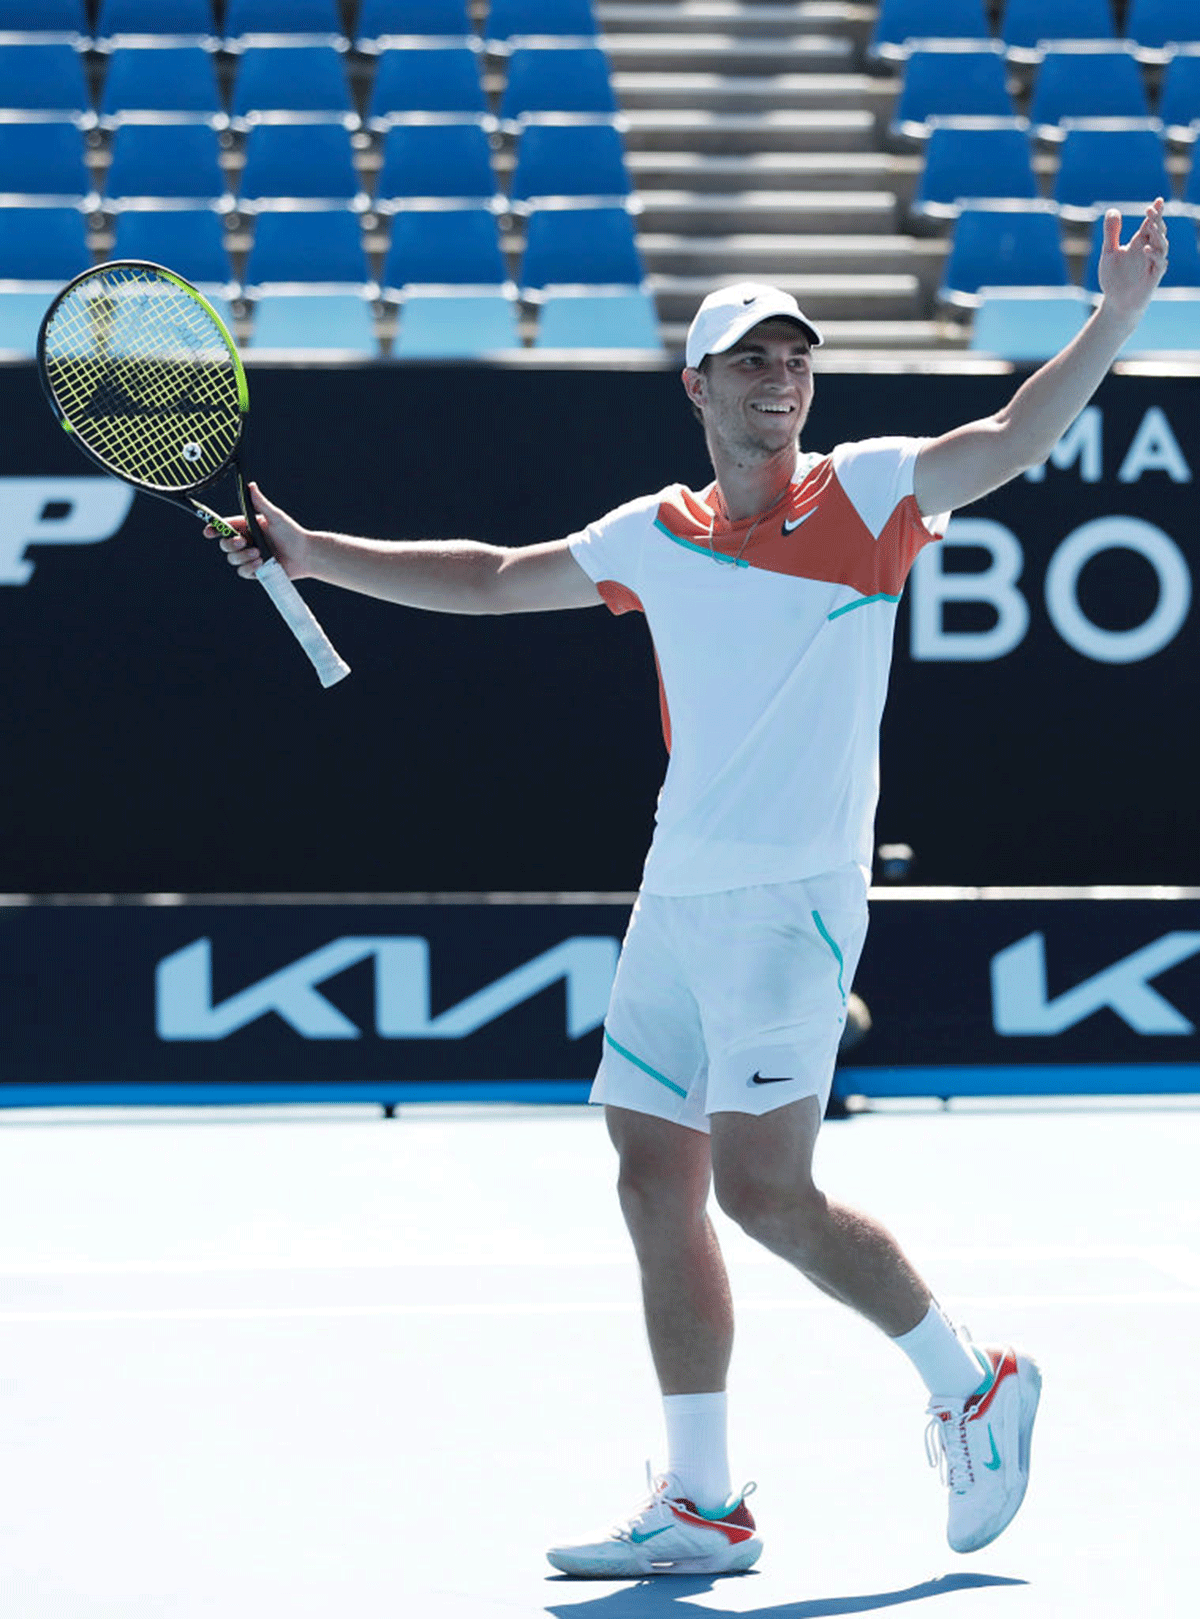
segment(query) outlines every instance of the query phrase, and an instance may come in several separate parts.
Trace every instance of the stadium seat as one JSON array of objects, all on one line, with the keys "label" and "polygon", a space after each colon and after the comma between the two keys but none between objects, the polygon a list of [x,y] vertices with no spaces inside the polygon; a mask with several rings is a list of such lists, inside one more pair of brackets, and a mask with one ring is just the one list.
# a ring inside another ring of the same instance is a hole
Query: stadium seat
[{"label": "stadium seat", "polygon": [[1125,19],[1125,35],[1140,47],[1158,52],[1169,46],[1181,44],[1200,43],[1200,11],[1193,0],[1131,0]]},{"label": "stadium seat", "polygon": [[1170,352],[1200,352],[1200,293],[1192,287],[1158,292],[1122,352],[1124,356]]},{"label": "stadium seat", "polygon": [[606,56],[598,47],[534,47],[515,48],[509,60],[508,78],[502,94],[499,112],[502,120],[513,121],[544,113],[566,113],[612,118],[618,110]]},{"label": "stadium seat", "polygon": [[417,209],[396,213],[381,279],[386,293],[393,295],[415,285],[462,286],[498,288],[507,284],[509,277],[502,252],[497,217],[487,208]]},{"label": "stadium seat", "polygon": [[253,125],[245,138],[245,161],[238,188],[239,207],[251,211],[286,205],[290,199],[304,199],[309,206],[322,202],[330,206],[366,208],[366,197],[356,168],[349,130],[337,123],[266,123]]},{"label": "stadium seat", "polygon": [[209,209],[124,210],[116,217],[112,257],[142,259],[163,265],[204,286],[229,286],[235,279],[220,216]]},{"label": "stadium seat", "polygon": [[486,22],[485,37],[490,43],[505,42],[524,37],[570,37],[592,40],[597,34],[596,21],[591,0],[492,0]]},{"label": "stadium seat", "polygon": [[368,107],[368,123],[373,130],[384,130],[396,122],[434,114],[460,120],[489,121],[489,109],[476,52],[464,45],[441,47],[401,47],[384,49],[379,56]]},{"label": "stadium seat", "polygon": [[1042,138],[1060,136],[1059,126],[1064,119],[1093,118],[1149,118],[1150,110],[1143,75],[1132,46],[1127,42],[1097,42],[1048,47],[1037,70],[1028,118]]},{"label": "stadium seat", "polygon": [[84,136],[74,120],[0,122],[0,194],[11,199],[21,198],[62,201],[94,201],[94,188],[85,158]]},{"label": "stadium seat", "polygon": [[105,196],[121,205],[133,199],[187,201],[194,205],[229,206],[229,188],[220,164],[218,135],[211,127],[201,124],[124,124],[112,136],[111,162],[105,181]]},{"label": "stadium seat", "polygon": [[239,128],[266,119],[272,121],[325,119],[355,125],[357,121],[343,54],[330,43],[270,46],[250,45],[242,52],[235,69],[231,112]]},{"label": "stadium seat", "polygon": [[123,122],[138,120],[160,122],[166,114],[173,120],[203,122],[222,128],[227,121],[221,98],[212,54],[199,44],[145,46],[129,43],[117,47],[109,58],[100,100],[101,124],[113,129]]},{"label": "stadium seat", "polygon": [[1040,193],[1033,165],[1030,136],[1022,120],[1011,119],[965,124],[950,121],[932,125],[925,150],[924,164],[913,201],[913,213],[920,217],[955,218],[964,202],[981,198],[1035,199]]},{"label": "stadium seat", "polygon": [[1174,53],[1164,69],[1161,87],[1158,115],[1171,140],[1192,142],[1200,129],[1200,47],[1185,47]]},{"label": "stadium seat", "polygon": [[360,218],[354,211],[298,208],[285,212],[266,212],[257,217],[254,237],[242,277],[247,287],[265,288],[279,285],[304,284],[373,290],[374,283],[363,240]]},{"label": "stadium seat", "polygon": [[466,0],[363,0],[358,17],[355,44],[358,50],[372,53],[384,49],[389,40],[424,37],[464,41],[475,34]]},{"label": "stadium seat", "polygon": [[624,144],[620,132],[610,124],[568,124],[538,123],[525,126],[520,134],[510,192],[513,201],[552,196],[628,197],[632,188],[624,157]]},{"label": "stadium seat", "polygon": [[35,355],[40,325],[50,299],[48,290],[0,290],[0,352],[31,358]]},{"label": "stadium seat", "polygon": [[400,309],[397,333],[392,346],[392,355],[404,359],[470,359],[521,347],[515,300],[510,294],[496,291],[488,293],[456,294],[414,292],[405,298]]},{"label": "stadium seat", "polygon": [[487,133],[477,123],[394,125],[385,135],[375,201],[384,205],[397,198],[440,197],[485,201],[498,197],[498,185],[492,165],[491,149]]},{"label": "stadium seat", "polygon": [[[1168,267],[1161,285],[1169,289],[1181,287],[1200,287],[1200,243],[1197,238],[1196,219],[1188,213],[1173,211],[1163,214],[1168,236]],[[1089,254],[1084,272],[1083,287],[1092,293],[1099,292],[1098,268],[1103,241],[1104,217],[1099,216],[1093,226]],[[1143,222],[1145,211],[1128,211],[1122,217],[1121,240],[1126,243]]]},{"label": "stadium seat", "polygon": [[1174,195],[1161,129],[1154,121],[1114,121],[1067,124],[1052,196],[1067,217],[1089,219],[1105,206]]},{"label": "stadium seat", "polygon": [[1003,49],[996,44],[931,45],[914,50],[908,58],[891,123],[892,134],[923,138],[934,118],[963,117],[1015,117],[1016,111],[1008,83],[1008,71]]},{"label": "stadium seat", "polygon": [[100,0],[96,29],[96,38],[106,45],[125,36],[172,36],[177,40],[188,38],[195,40],[214,38],[216,33],[212,0]]},{"label": "stadium seat", "polygon": [[227,44],[236,44],[261,36],[288,36],[328,42],[344,38],[338,0],[226,0],[224,19],[224,35]]},{"label": "stadium seat", "polygon": [[888,61],[903,60],[910,52],[913,41],[946,38],[984,40],[991,36],[983,0],[920,0],[882,0],[868,50],[870,58]]},{"label": "stadium seat", "polygon": [[521,264],[520,281],[522,288],[534,289],[560,285],[640,287],[645,274],[638,249],[634,223],[623,208],[535,208],[529,215],[526,247]]},{"label": "stadium seat", "polygon": [[39,35],[55,34],[83,38],[90,33],[84,0],[38,0],[36,5],[29,0],[0,0],[0,33],[27,37],[32,41]]},{"label": "stadium seat", "polygon": [[534,346],[539,349],[634,350],[662,352],[663,344],[654,299],[643,291],[624,291],[615,293],[549,294],[542,303]]},{"label": "stadium seat", "polygon": [[1058,221],[1051,205],[1035,203],[1012,207],[963,208],[956,223],[939,293],[942,302],[972,308],[978,303],[980,288],[997,286],[1062,287],[1072,285]]},{"label": "stadium seat", "polygon": [[1116,38],[1111,0],[1007,0],[1001,20],[1000,37],[1014,59],[1035,60],[1040,56],[1043,42],[1055,40],[1111,40]]},{"label": "stadium seat", "polygon": [[92,116],[92,105],[81,56],[75,48],[64,40],[9,44],[0,49],[0,110],[53,112],[61,117],[72,117],[81,122],[89,122]]},{"label": "stadium seat", "polygon": [[970,342],[971,351],[1013,361],[1043,361],[1054,356],[1076,336],[1091,315],[1093,300],[1079,288],[983,288],[979,290],[979,304],[973,319]]},{"label": "stadium seat", "polygon": [[280,292],[262,294],[252,305],[251,338],[246,346],[249,353],[265,350],[332,352],[373,359],[378,357],[380,348],[372,305],[368,299],[357,293],[303,293]]},{"label": "stadium seat", "polygon": [[93,263],[84,216],[78,208],[62,205],[43,207],[0,207],[0,281],[65,282]]}]

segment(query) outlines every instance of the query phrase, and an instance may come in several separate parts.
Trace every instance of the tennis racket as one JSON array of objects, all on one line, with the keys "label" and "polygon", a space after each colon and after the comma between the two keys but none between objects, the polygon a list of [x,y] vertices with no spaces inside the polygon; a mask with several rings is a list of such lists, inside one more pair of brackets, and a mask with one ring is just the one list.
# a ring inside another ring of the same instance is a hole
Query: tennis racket
[{"label": "tennis racket", "polygon": [[276,558],[254,516],[236,457],[249,406],[247,378],[233,339],[215,310],[197,289],[172,271],[147,261],[122,260],[106,262],[74,278],[56,297],[43,318],[37,342],[37,362],[43,388],[55,415],[86,457],[110,474],[187,510],[229,538],[235,531],[195,495],[232,474],[251,539],[267,558],[256,575],[311,661],[324,687],[341,680],[349,671]]}]

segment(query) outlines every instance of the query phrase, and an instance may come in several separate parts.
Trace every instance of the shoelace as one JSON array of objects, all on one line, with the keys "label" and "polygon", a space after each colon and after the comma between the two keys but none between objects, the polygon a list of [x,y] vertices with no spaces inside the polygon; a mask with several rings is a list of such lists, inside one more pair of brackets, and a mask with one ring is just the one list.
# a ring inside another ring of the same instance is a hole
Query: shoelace
[{"label": "shoelace", "polygon": [[947,1422],[938,1412],[944,1408],[930,1406],[932,1415],[925,1431],[925,1449],[929,1464],[938,1468],[939,1476],[952,1492],[963,1493],[974,1484],[974,1472],[966,1432],[966,1413],[953,1413]]},{"label": "shoelace", "polygon": [[646,1498],[638,1504],[634,1511],[625,1522],[614,1525],[611,1532],[615,1539],[630,1540],[632,1530],[639,1527],[645,1519],[657,1509],[661,1509],[665,1500],[665,1493],[669,1480],[667,1475],[654,1476],[648,1459],[645,1463],[647,1491]]}]

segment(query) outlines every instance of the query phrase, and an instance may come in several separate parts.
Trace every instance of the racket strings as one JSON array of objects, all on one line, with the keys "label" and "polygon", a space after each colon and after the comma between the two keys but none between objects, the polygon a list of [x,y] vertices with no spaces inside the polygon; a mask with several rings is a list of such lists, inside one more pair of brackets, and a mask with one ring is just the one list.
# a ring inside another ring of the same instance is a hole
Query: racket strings
[{"label": "racket strings", "polygon": [[45,372],[66,423],[90,451],[122,475],[153,488],[182,491],[215,479],[234,452],[241,432],[243,408],[237,373],[226,339],[204,306],[183,288],[150,270],[124,269],[100,273],[78,284],[60,303],[47,326],[44,349]]}]

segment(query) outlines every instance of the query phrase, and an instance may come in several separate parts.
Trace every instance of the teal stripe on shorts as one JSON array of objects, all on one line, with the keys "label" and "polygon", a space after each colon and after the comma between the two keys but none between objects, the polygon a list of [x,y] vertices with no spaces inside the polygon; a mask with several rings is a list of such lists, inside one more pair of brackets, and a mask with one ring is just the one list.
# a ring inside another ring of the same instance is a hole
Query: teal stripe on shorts
[{"label": "teal stripe on shorts", "polygon": [[606,1029],[604,1033],[604,1041],[620,1055],[636,1067],[680,1097],[685,1099],[688,1091],[674,1082],[619,1044]]}]

